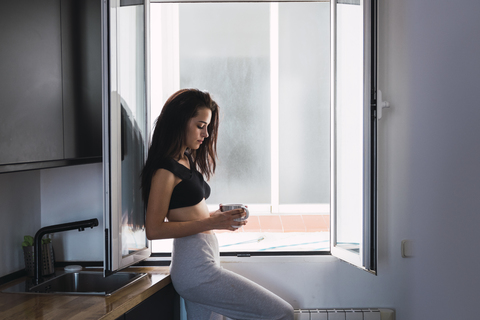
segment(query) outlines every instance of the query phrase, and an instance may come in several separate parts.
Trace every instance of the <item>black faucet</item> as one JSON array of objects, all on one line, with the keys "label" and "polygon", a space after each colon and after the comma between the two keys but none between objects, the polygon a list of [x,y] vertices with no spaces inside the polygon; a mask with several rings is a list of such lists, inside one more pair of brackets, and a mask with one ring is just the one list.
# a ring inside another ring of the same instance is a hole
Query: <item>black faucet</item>
[{"label": "black faucet", "polygon": [[41,241],[43,236],[47,234],[60,232],[78,229],[80,231],[84,231],[85,228],[98,226],[98,219],[92,219],[79,221],[61,224],[49,226],[44,227],[38,230],[34,238],[34,263],[35,261],[34,283],[38,284],[40,277],[41,262],[42,250]]}]

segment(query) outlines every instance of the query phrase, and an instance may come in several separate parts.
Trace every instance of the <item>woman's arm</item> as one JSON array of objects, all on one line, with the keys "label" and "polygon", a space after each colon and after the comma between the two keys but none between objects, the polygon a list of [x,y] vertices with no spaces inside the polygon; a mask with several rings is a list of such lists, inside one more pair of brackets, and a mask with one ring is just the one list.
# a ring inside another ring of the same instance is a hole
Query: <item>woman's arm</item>
[{"label": "woman's arm", "polygon": [[244,225],[245,221],[238,222],[233,220],[244,215],[242,208],[225,212],[216,212],[208,218],[204,219],[180,222],[165,222],[165,218],[167,214],[171,196],[176,183],[176,178],[170,171],[163,169],[158,169],[152,178],[149,198],[146,215],[146,232],[147,238],[151,240],[156,239],[178,238],[187,236],[210,230],[219,229],[237,230],[231,225]]}]

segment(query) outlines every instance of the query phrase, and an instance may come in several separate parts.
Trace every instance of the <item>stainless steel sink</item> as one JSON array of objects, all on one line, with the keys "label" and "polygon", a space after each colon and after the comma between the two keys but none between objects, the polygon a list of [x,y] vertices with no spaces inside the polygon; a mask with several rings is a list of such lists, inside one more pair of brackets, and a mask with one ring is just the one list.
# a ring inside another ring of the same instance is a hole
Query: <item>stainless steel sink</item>
[{"label": "stainless steel sink", "polygon": [[103,277],[103,272],[89,271],[79,271],[81,272],[64,273],[57,275],[45,280],[41,283],[37,285],[32,285],[30,278],[3,291],[4,292],[26,293],[39,294],[62,294],[85,295],[97,295],[108,296],[147,275],[143,273],[133,273],[121,272],[113,274],[107,277]]}]

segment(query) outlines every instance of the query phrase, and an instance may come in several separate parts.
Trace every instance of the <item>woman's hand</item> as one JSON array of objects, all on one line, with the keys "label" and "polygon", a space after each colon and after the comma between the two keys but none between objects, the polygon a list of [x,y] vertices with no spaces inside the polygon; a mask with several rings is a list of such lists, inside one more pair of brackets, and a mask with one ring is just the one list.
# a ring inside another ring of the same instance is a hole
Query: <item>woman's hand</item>
[{"label": "woman's hand", "polygon": [[[210,213],[210,217],[212,224],[212,229],[226,229],[232,231],[238,230],[240,226],[246,225],[247,221],[246,220],[240,221],[235,221],[234,219],[244,218],[246,214],[244,209],[239,208],[232,210],[223,212],[219,209],[215,211]],[[233,227],[237,225],[239,227]]]}]

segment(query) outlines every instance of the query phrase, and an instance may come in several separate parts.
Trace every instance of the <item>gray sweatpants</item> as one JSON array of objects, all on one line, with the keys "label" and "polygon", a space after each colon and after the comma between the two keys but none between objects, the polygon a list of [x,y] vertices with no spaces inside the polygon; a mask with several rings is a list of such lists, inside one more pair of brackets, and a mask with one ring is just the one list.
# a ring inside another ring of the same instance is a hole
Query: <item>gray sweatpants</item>
[{"label": "gray sweatpants", "polygon": [[188,320],[222,319],[222,315],[239,320],[243,319],[294,320],[294,314],[292,306],[276,295],[259,285],[235,273],[220,267],[218,244],[216,235],[200,233],[191,236],[175,239],[173,243],[172,261],[170,269],[172,283],[179,294],[184,298],[185,302]]}]

